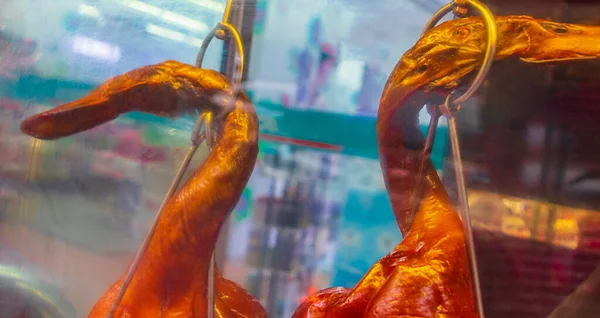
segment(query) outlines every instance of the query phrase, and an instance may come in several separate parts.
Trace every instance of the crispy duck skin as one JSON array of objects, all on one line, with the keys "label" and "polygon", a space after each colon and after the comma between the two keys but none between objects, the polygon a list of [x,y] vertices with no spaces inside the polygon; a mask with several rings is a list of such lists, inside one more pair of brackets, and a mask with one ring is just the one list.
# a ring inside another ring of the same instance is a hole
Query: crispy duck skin
[{"label": "crispy duck skin", "polygon": [[[440,103],[447,93],[458,86],[461,79],[480,65],[485,42],[484,26],[479,18],[467,18],[447,22],[433,29],[405,54],[390,76],[381,99],[377,127],[381,163],[394,213],[405,238],[392,253],[379,260],[354,289],[331,288],[309,297],[297,310],[293,317],[476,317],[462,226],[430,161],[423,174],[417,173],[424,141],[417,123],[417,113],[424,103]],[[116,317],[205,317],[206,308],[207,276],[211,253],[223,222],[235,205],[252,171],[257,154],[258,122],[254,110],[246,96],[238,97],[234,110],[220,123],[216,123],[218,135],[215,145],[208,158],[168,204],[155,235],[117,312]],[[21,126],[23,132],[40,139],[54,139],[80,132],[116,118],[124,112],[141,111],[172,118],[190,111],[218,113],[220,104],[232,93],[223,75],[172,61],[159,64],[143,67],[113,78],[82,99],[26,119]],[[521,16],[497,17],[499,33],[496,60],[516,56],[529,63],[554,63],[597,58],[600,54],[600,28],[557,23]],[[216,282],[216,312],[219,317],[266,317],[265,309],[240,287],[222,278],[218,272]],[[100,300],[90,313],[90,317],[104,317],[119,286],[119,280]],[[423,196],[415,193],[417,176],[424,176]]]},{"label": "crispy duck skin", "polygon": [[[112,78],[81,99],[28,118],[21,125],[22,132],[39,139],[54,139],[84,131],[116,118],[126,112],[139,111],[172,118],[189,113],[211,113],[216,134],[213,148],[205,161],[167,203],[154,235],[114,316],[137,318],[162,317],[205,317],[207,312],[207,281],[212,252],[223,223],[237,203],[254,167],[258,151],[258,119],[252,105],[244,93],[239,95],[231,112],[218,116],[233,94],[226,78],[216,71],[200,69],[174,61],[166,61],[159,64],[142,67]],[[223,278],[217,268],[215,282],[215,312],[218,317],[267,317],[264,308],[240,286]],[[89,317],[105,318],[121,285],[122,277],[101,298],[92,309]]]},{"label": "crispy duck skin", "polygon": [[[377,121],[377,136],[382,169],[393,211],[404,239],[394,250],[376,263],[353,289],[331,288],[317,293],[306,299],[294,314],[295,318],[344,317],[476,317],[471,278],[461,222],[436,172],[428,158],[423,173],[418,172],[423,153],[424,140],[418,122],[418,114],[424,104],[442,104],[447,94],[460,86],[463,78],[481,65],[486,41],[486,35],[483,21],[476,17],[448,21],[429,31],[400,60],[389,77],[381,98]],[[559,23],[523,16],[496,17],[498,32],[498,42],[495,60],[516,57],[527,63],[563,63],[600,57],[600,27]],[[423,194],[416,193],[418,179],[423,177]]]}]

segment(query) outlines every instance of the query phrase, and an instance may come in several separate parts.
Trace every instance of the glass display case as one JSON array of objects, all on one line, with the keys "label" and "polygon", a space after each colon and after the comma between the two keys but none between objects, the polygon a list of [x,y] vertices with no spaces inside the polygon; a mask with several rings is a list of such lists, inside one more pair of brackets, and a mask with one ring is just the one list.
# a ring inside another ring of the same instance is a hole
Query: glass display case
[{"label": "glass display case", "polygon": [[599,118],[596,74],[600,74],[600,4],[590,1],[443,1],[260,0],[4,0],[0,6],[0,318],[35,317],[328,317],[595,317],[600,309],[600,215]]}]

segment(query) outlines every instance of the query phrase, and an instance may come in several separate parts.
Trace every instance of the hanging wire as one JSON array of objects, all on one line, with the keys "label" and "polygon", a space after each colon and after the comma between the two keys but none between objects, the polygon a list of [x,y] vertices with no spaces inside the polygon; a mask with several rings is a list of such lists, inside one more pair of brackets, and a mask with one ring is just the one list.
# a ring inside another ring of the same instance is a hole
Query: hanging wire
[{"label": "hanging wire", "polygon": [[430,121],[426,138],[417,172],[417,180],[415,188],[415,195],[412,196],[412,202],[410,203],[412,207],[410,214],[409,224],[412,225],[420,204],[420,201],[423,196],[425,181],[425,170],[433,148],[436,134],[436,130],[441,116],[439,106],[435,105],[426,105],[427,110],[430,115]]},{"label": "hanging wire", "polygon": [[487,7],[476,0],[456,0],[445,5],[437,12],[433,16],[424,28],[423,35],[436,26],[439,21],[450,12],[454,13],[455,18],[465,17],[470,7],[481,13],[487,33],[487,41],[483,64],[469,88],[460,96],[455,98],[454,92],[448,95],[446,102],[437,109],[430,110],[431,120],[420,168],[422,171],[425,160],[429,158],[440,113],[448,119],[455,171],[457,182],[460,209],[463,226],[466,237],[466,242],[472,278],[476,309],[480,317],[484,318],[484,314],[477,263],[468,199],[461,158],[459,140],[456,125],[455,115],[460,109],[460,105],[475,93],[483,82],[493,63],[496,50],[498,32],[494,17]]},{"label": "hanging wire", "polygon": [[[194,155],[199,146],[202,142],[206,141],[208,147],[212,148],[214,137],[211,124],[214,120],[210,114],[200,115],[195,124],[191,138],[191,145],[170,186],[153,221],[149,230],[136,254],[132,263],[128,269],[118,293],[106,317],[112,318],[121,302],[131,282],[143,255],[147,249],[150,242],[156,231],[157,226],[166,204],[172,197],[179,186],[182,178]],[[228,0],[226,6],[223,17],[222,22],[218,23],[209,33],[202,43],[197,56],[195,66],[201,68],[208,47],[213,38],[216,37],[221,40],[226,40],[228,35],[234,40],[237,47],[237,54],[235,62],[237,63],[236,71],[232,77],[232,93],[226,109],[220,112],[218,116],[226,116],[233,109],[238,95],[241,89],[241,80],[244,68],[244,52],[243,43],[240,35],[236,28],[228,23],[229,17],[231,12],[232,0]],[[208,304],[207,317],[214,318],[214,297],[215,291],[214,286],[215,268],[214,251],[213,249],[209,269],[207,298]]]},{"label": "hanging wire", "polygon": [[[232,96],[226,108],[219,116],[225,116],[234,106],[238,95],[241,89],[241,81],[243,73],[245,56],[242,39],[239,33],[235,27],[228,23],[231,12],[232,0],[228,0],[222,21],[215,26],[204,41],[198,54],[196,61],[196,66],[200,68],[210,41],[215,37],[225,41],[227,33],[231,36],[237,47],[237,55],[234,61],[236,65],[235,71],[232,77]],[[215,271],[215,256],[213,251],[210,262],[208,276],[207,305],[207,317],[211,318],[214,317],[215,283],[214,285]],[[208,145],[212,147],[212,138],[208,138]]]},{"label": "hanging wire", "polygon": [[118,293],[113,302],[110,309],[107,314],[107,318],[112,318],[121,302],[128,287],[135,273],[143,255],[156,231],[157,226],[163,211],[166,204],[171,198],[178,187],[184,174],[200,143],[205,139],[204,134],[196,139],[199,143],[193,142],[189,149],[170,186],[153,221],[149,230],[136,254],[132,263],[128,269]]},{"label": "hanging wire", "polygon": [[[28,168],[27,172],[25,176],[25,181],[28,183],[32,183],[36,177],[36,174],[38,170],[38,166],[40,158],[40,150],[42,145],[42,141],[36,138],[34,138],[31,143],[30,148],[30,152]],[[20,213],[21,217],[29,221],[31,218],[31,207],[29,204],[30,201],[26,199],[27,192],[21,191],[19,196],[20,200]]]}]

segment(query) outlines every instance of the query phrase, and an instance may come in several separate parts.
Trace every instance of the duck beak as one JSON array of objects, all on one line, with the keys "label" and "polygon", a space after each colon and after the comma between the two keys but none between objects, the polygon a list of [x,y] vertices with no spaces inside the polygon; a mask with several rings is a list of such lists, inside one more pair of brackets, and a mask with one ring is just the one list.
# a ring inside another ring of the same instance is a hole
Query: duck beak
[{"label": "duck beak", "polygon": [[546,32],[536,35],[532,35],[531,47],[527,53],[522,58],[523,61],[530,63],[557,63],[596,59],[600,58],[600,27],[596,26],[587,26],[555,23],[554,32]]},{"label": "duck beak", "polygon": [[20,127],[22,132],[32,137],[44,140],[50,140],[72,135],[95,127],[117,118],[119,115],[114,106],[112,101],[108,99],[97,100],[93,98],[86,97],[80,100],[62,105],[55,108],[27,118],[22,122]]}]

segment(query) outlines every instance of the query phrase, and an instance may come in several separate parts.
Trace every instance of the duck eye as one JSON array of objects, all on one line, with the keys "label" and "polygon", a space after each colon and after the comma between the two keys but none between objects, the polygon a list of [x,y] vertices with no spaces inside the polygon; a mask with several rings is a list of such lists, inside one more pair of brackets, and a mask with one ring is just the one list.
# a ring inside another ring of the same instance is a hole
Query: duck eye
[{"label": "duck eye", "polygon": [[568,29],[562,26],[557,26],[552,24],[546,23],[541,25],[543,26],[542,27],[549,31],[553,32],[557,34],[564,34],[568,33]]},{"label": "duck eye", "polygon": [[457,47],[451,47],[447,48],[445,52],[444,52],[446,56],[453,56],[457,54],[459,50],[458,49]]},{"label": "duck eye", "polygon": [[564,34],[568,33],[568,30],[566,28],[562,27],[556,27],[555,29],[554,27],[554,32],[558,34]]},{"label": "duck eye", "polygon": [[456,29],[454,32],[454,36],[459,38],[463,38],[468,36],[470,33],[470,32],[469,28],[467,28],[463,27],[463,28]]}]

